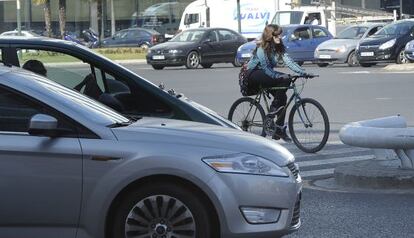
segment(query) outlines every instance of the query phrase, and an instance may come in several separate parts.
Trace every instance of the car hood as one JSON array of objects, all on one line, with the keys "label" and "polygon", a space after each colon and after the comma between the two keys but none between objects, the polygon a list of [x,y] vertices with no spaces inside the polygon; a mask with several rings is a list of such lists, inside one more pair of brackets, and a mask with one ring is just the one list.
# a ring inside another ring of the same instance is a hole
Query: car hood
[{"label": "car hood", "polygon": [[387,36],[378,36],[380,37],[374,36],[368,37],[366,38],[360,42],[360,46],[375,45],[380,45],[386,42],[395,38],[397,38],[397,36],[389,35]]},{"label": "car hood", "polygon": [[339,47],[344,46],[348,48],[356,47],[357,43],[358,43],[359,39],[330,39],[332,40],[328,40],[322,43],[317,47],[320,49],[336,49]]},{"label": "car hood", "polygon": [[151,46],[151,50],[157,50],[174,49],[181,49],[189,47],[198,44],[195,42],[173,42],[169,41],[167,42],[161,43],[156,45],[152,47]]},{"label": "car hood", "polygon": [[112,129],[119,141],[151,141],[155,142],[161,146],[164,144],[172,144],[217,149],[229,151],[236,153],[242,152],[257,155],[273,161],[280,166],[283,166],[294,161],[294,156],[285,148],[275,142],[265,138],[242,131],[219,126],[215,126],[210,124],[193,122],[178,120],[159,118],[145,117],[128,126],[115,128]]},{"label": "car hood", "polygon": [[253,51],[255,49],[256,45],[256,41],[252,41],[248,42],[244,44],[240,47],[240,50],[249,51]]}]

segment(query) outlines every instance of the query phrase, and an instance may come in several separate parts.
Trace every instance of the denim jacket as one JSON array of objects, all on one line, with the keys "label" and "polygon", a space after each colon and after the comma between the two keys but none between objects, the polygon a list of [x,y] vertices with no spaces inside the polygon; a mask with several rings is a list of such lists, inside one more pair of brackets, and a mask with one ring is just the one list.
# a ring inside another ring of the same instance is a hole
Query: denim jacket
[{"label": "denim jacket", "polygon": [[[276,53],[273,53],[272,56],[269,62],[269,58],[266,55],[262,47],[259,47],[253,57],[252,57],[248,63],[247,68],[249,70],[254,69],[257,65],[258,69],[264,70],[265,73],[272,78],[277,78],[282,74],[284,73],[276,71],[275,72],[274,68],[277,64],[277,60],[280,56]],[[305,73],[305,70],[302,68],[289,57],[287,53],[285,53],[281,57],[285,65],[290,69],[296,73],[301,75]]]}]

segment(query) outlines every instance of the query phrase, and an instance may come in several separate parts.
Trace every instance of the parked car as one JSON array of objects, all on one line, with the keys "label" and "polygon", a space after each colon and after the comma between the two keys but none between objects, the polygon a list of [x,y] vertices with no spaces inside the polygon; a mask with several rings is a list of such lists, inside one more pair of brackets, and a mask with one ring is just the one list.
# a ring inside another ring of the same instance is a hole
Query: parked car
[{"label": "parked car", "polygon": [[[46,65],[47,73],[48,78],[65,86],[73,89],[78,87],[81,92],[115,109],[119,112],[129,117],[148,116],[187,120],[207,123],[239,129],[238,126],[219,115],[215,112],[193,101],[179,93],[175,93],[171,90],[168,92],[148,81],[124,67],[100,55],[85,47],[72,42],[54,39],[44,38],[22,39],[0,38],[0,46],[2,58],[4,63],[19,67],[23,65],[23,60],[36,59],[41,59],[38,55],[47,55],[50,61],[55,62],[52,56],[57,56],[57,59],[72,62],[72,65],[64,64],[54,64]],[[22,52],[23,58],[18,57]],[[91,77],[94,81],[88,81]],[[94,74],[94,78],[89,76]]]},{"label": "parked car", "polygon": [[[316,47],[323,42],[333,38],[331,34],[325,27],[312,25],[287,25],[282,27],[283,31],[282,35],[282,39],[285,46],[287,52],[294,61],[301,65],[306,61],[314,61],[314,52]],[[253,51],[256,47],[256,43],[258,39],[247,43],[239,47],[237,53],[237,61],[240,65],[249,60],[251,56]]]},{"label": "parked car", "polygon": [[369,67],[378,63],[385,62],[395,62],[399,64],[407,62],[407,61],[404,55],[404,50],[406,45],[409,41],[414,39],[414,19],[409,19],[405,20],[401,20],[387,25],[376,33],[375,34],[360,41],[356,49],[358,61],[359,61],[361,66],[365,67]]},{"label": "parked car", "polygon": [[405,48],[405,58],[412,63],[414,63],[414,40],[413,40],[408,43],[407,44]]},{"label": "parked car", "polygon": [[355,51],[357,45],[360,40],[372,35],[385,25],[382,23],[372,24],[363,24],[351,26],[347,28],[342,31],[333,39],[328,40],[322,43],[315,49],[314,56],[317,61],[320,67],[326,67],[330,63],[347,63],[350,67],[359,65]]},{"label": "parked car", "polygon": [[[31,38],[35,37],[39,37],[41,36],[32,31],[22,30],[20,34],[21,37]],[[12,31],[7,31],[0,34],[0,37],[10,37],[19,36],[19,32],[16,30]]]},{"label": "parked car", "polygon": [[130,28],[116,32],[112,37],[104,38],[100,44],[101,47],[140,47],[144,49],[147,49],[152,46],[165,41],[165,37],[156,31],[151,29],[139,28]]},{"label": "parked car", "polygon": [[190,69],[195,69],[200,65],[204,68],[209,68],[215,63],[232,63],[236,66],[235,60],[237,48],[248,41],[238,33],[232,30],[223,28],[197,28],[183,31],[167,42],[154,46],[150,48],[146,57],[147,63],[151,65],[154,69],[159,70],[167,66],[185,66]]},{"label": "parked car", "polygon": [[298,229],[301,223],[299,218],[302,183],[293,155],[276,142],[245,132],[203,123],[148,117],[129,119],[90,98],[45,78],[17,68],[1,66],[0,72],[0,172],[2,183],[0,230],[1,237],[42,237],[47,238],[68,237],[194,237],[216,238],[221,237],[273,237],[292,232]]}]

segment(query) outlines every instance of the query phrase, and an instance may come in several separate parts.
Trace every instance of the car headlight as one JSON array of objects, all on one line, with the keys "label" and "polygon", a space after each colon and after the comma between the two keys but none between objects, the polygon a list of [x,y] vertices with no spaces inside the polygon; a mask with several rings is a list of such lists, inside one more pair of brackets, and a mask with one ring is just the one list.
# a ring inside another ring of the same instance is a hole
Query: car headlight
[{"label": "car headlight", "polygon": [[390,40],[386,42],[381,45],[380,45],[379,49],[382,50],[384,50],[392,47],[396,43],[396,39],[391,39],[393,40]]},{"label": "car headlight", "polygon": [[249,174],[254,175],[262,175],[284,177],[290,176],[280,167],[274,163],[268,160],[258,156],[250,154],[244,153],[234,153],[236,154],[231,154],[216,156],[206,157],[202,159],[205,163],[218,172],[227,173]]},{"label": "car headlight", "polygon": [[180,53],[184,52],[181,50],[174,49],[172,50],[167,51],[172,54]]},{"label": "car headlight", "polygon": [[412,49],[414,49],[414,41],[411,42],[410,42],[406,45],[405,49],[407,50]]},{"label": "car headlight", "polygon": [[336,52],[344,53],[346,51],[346,47],[344,45],[336,49]]}]

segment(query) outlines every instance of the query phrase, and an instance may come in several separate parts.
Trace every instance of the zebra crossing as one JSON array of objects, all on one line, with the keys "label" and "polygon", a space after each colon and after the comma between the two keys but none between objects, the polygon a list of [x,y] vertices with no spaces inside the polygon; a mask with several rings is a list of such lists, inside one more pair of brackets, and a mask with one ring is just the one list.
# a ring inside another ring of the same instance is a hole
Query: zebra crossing
[{"label": "zebra crossing", "polygon": [[338,166],[361,161],[373,159],[374,155],[372,150],[367,148],[359,148],[346,145],[339,141],[328,142],[322,150],[314,154],[305,153],[301,151],[292,143],[279,143],[288,149],[295,157],[300,169],[300,173],[303,180],[311,180],[332,177],[334,173],[334,169]]}]

